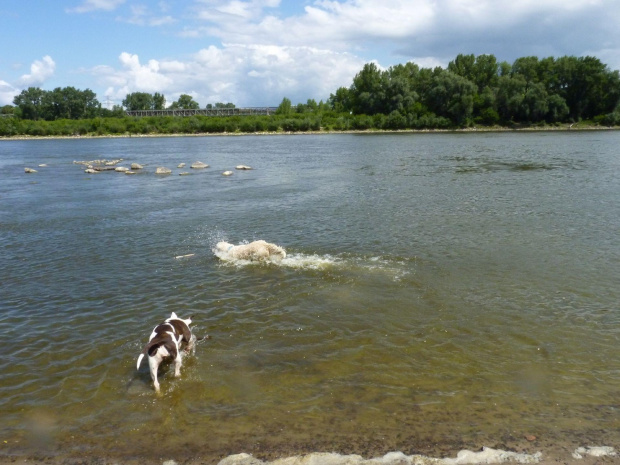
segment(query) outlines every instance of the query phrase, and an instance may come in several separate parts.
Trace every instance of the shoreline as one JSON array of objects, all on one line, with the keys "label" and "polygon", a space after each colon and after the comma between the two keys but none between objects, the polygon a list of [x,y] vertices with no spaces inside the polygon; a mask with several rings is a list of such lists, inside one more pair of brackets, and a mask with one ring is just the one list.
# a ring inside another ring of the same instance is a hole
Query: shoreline
[{"label": "shoreline", "polygon": [[100,135],[93,134],[64,136],[60,135],[48,136],[35,136],[27,135],[5,136],[0,137],[0,141],[33,140],[64,140],[97,139],[142,138],[206,137],[223,137],[265,136],[310,135],[326,135],[343,134],[366,135],[399,134],[458,134],[479,133],[560,132],[594,132],[619,131],[620,127],[608,127],[591,125],[575,127],[571,124],[559,127],[520,127],[516,128],[502,127],[477,127],[457,129],[413,129],[391,130],[341,130],[297,131],[271,131],[249,132],[197,133],[175,133],[167,134],[163,133],[133,134],[129,133]]},{"label": "shoreline", "polygon": [[292,455],[272,453],[270,457],[263,458],[245,452],[235,453],[220,458],[201,456],[199,451],[191,456],[180,457],[164,452],[151,456],[102,454],[85,454],[78,456],[71,454],[55,454],[43,451],[20,455],[0,455],[0,465],[6,465],[18,463],[26,464],[69,465],[95,465],[110,463],[117,465],[134,465],[146,463],[160,463],[164,465],[203,465],[207,464],[220,465],[430,465],[499,464],[504,463],[549,465],[561,463],[565,465],[595,465],[620,463],[620,452],[612,446],[576,446],[572,448],[557,446],[549,449],[529,448],[522,450],[507,450],[483,446],[478,450],[464,449],[446,456],[432,456],[416,453],[408,454],[398,451],[392,451],[381,455],[366,457],[355,453],[313,452]]}]

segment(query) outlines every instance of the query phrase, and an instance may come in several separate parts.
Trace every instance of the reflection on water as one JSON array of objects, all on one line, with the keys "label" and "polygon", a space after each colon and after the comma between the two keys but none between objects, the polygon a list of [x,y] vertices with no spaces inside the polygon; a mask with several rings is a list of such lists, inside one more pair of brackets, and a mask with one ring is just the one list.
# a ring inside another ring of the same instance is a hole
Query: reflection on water
[{"label": "reflection on water", "polygon": [[[0,362],[3,454],[38,451],[73,455],[114,453],[120,456],[216,458],[243,451],[266,457],[320,450],[376,455],[391,450],[447,455],[463,447],[478,450],[482,445],[540,449],[559,443],[618,444],[620,367],[616,354],[620,319],[617,308],[620,268],[617,133],[541,134],[227,137],[1,142],[0,147],[1,282],[0,325],[9,353]],[[179,380],[166,369],[161,379],[163,397],[155,397],[146,365],[136,372],[135,361],[154,326],[173,311],[182,317],[193,315],[196,335],[210,335],[185,362]],[[264,239],[286,247],[288,257],[277,263],[221,261],[211,250],[220,239],[236,243]],[[88,175],[73,160],[117,158],[146,165],[139,177],[110,172]],[[199,160],[212,165],[189,176],[156,176],[154,168]],[[256,168],[224,177],[220,173],[244,163]],[[35,175],[23,175],[23,165],[46,163]]]}]

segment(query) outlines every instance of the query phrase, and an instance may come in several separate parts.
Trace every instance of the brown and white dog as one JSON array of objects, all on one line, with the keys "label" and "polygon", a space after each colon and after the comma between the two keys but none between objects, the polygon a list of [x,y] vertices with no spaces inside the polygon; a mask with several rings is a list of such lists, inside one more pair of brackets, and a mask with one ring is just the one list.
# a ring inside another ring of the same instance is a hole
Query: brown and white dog
[{"label": "brown and white dog", "polygon": [[267,259],[282,259],[286,257],[286,253],[285,249],[275,244],[269,243],[263,240],[258,240],[246,244],[234,245],[227,242],[217,242],[214,252],[221,258],[226,259],[256,260]]},{"label": "brown and white dog", "polygon": [[182,349],[186,352],[193,351],[196,340],[189,327],[192,321],[191,317],[187,319],[180,319],[174,311],[171,316],[162,323],[155,327],[150,336],[149,341],[144,348],[137,361],[137,369],[139,369],[143,357],[148,354],[150,372],[156,392],[160,394],[160,386],[157,378],[159,365],[165,360],[173,360],[175,368],[174,376],[179,378],[182,361]]}]

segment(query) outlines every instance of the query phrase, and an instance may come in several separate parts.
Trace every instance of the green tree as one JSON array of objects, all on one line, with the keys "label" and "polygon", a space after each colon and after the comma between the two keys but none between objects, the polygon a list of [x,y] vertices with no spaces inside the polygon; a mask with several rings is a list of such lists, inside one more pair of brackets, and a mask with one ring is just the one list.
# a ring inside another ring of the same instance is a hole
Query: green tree
[{"label": "green tree", "polygon": [[455,74],[465,78],[474,83],[479,91],[488,86],[492,86],[496,85],[499,71],[499,66],[494,55],[480,55],[476,57],[472,54],[466,55],[459,54],[454,61],[450,62],[447,69]]},{"label": "green tree", "polygon": [[359,73],[354,77],[352,86],[350,87],[351,105],[352,111],[357,114],[365,114],[372,115],[378,113],[384,113],[383,105],[385,98],[385,87],[382,82],[383,78],[382,73],[375,63],[367,63]]},{"label": "green tree", "polygon": [[285,97],[284,97],[282,101],[278,107],[276,111],[276,114],[281,115],[289,115],[292,111],[292,105],[291,100]]},{"label": "green tree", "polygon": [[155,93],[153,96],[153,109],[156,110],[164,110],[166,107],[166,101],[165,96],[159,93]]},{"label": "green tree", "polygon": [[200,107],[198,103],[194,101],[191,95],[185,94],[181,94],[177,102],[174,102],[171,108],[176,109],[199,109]]},{"label": "green tree", "polygon": [[335,111],[339,113],[351,110],[350,92],[349,88],[341,87],[337,89],[335,94],[330,94],[328,102],[329,106]]},{"label": "green tree", "polygon": [[44,91],[39,88],[31,87],[22,91],[19,95],[15,96],[13,102],[19,109],[19,116],[24,119],[38,120],[42,111],[42,103]]},{"label": "green tree", "polygon": [[126,108],[129,111],[150,110],[154,109],[154,102],[153,95],[143,92],[136,92],[127,94],[126,98],[122,101],[122,106]]},{"label": "green tree", "polygon": [[476,88],[474,84],[467,79],[448,71],[440,69],[436,70],[431,89],[429,91],[426,102],[429,109],[437,115],[448,118],[457,125],[466,125],[472,116],[473,112],[474,97],[476,93]]}]

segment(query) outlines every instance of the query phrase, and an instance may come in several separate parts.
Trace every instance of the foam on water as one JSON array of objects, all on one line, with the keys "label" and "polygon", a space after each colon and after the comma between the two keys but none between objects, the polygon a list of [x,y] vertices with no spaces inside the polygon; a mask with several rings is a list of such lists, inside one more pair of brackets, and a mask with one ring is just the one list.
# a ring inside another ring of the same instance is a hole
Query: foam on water
[{"label": "foam on water", "polygon": [[[372,257],[356,256],[340,256],[329,254],[288,253],[284,260],[277,257],[259,261],[235,258],[227,253],[213,248],[211,252],[225,264],[238,267],[257,266],[265,265],[298,270],[319,270],[323,271],[336,270],[346,270],[366,272],[379,272],[386,273],[392,277],[394,281],[398,281],[409,273],[406,264],[390,258],[376,256]],[[249,242],[241,242],[244,244]]]},{"label": "foam on water", "polygon": [[477,464],[496,464],[509,462],[523,464],[531,464],[540,462],[542,455],[541,451],[533,454],[519,453],[484,447],[480,452],[465,450],[460,451],[455,458],[436,458],[419,455],[412,455],[408,456],[401,452],[390,452],[381,457],[366,459],[358,455],[345,455],[333,453],[312,453],[307,455],[290,457],[267,462],[259,460],[246,453],[232,455],[221,460],[218,465],[311,465],[315,464],[328,465],[399,465],[403,464],[420,465],[454,465]]}]

